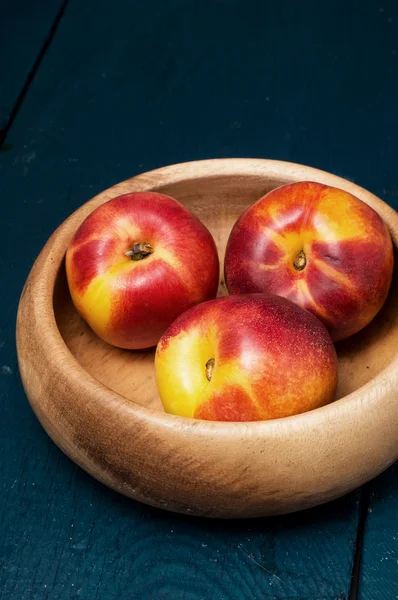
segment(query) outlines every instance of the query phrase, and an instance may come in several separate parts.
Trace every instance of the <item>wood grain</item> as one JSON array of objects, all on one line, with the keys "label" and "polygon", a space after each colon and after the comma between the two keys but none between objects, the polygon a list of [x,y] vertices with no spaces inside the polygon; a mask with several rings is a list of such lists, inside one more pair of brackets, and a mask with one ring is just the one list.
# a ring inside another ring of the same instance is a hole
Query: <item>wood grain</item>
[{"label": "wood grain", "polygon": [[366,525],[364,532],[362,559],[362,566],[359,590],[359,600],[384,600],[388,598],[394,599],[398,597],[398,525],[396,517],[397,512],[398,474],[398,464],[396,464],[372,482]]},{"label": "wood grain", "polygon": [[[17,341],[21,376],[29,399],[39,419],[54,441],[74,460],[102,482],[127,495],[149,504],[178,512],[216,517],[245,517],[284,513],[316,505],[344,494],[378,474],[398,457],[398,442],[395,434],[398,421],[397,393],[398,371],[398,313],[395,301],[396,275],[390,298],[374,322],[347,345],[340,343],[340,400],[326,407],[294,417],[259,423],[213,423],[165,415],[156,396],[151,354],[121,352],[101,343],[88,328],[83,328],[70,303],[63,267],[66,248],[76,228],[89,212],[110,198],[129,191],[154,189],[175,196],[201,218],[213,233],[222,259],[230,228],[244,207],[271,188],[290,181],[315,180],[346,189],[374,207],[388,224],[395,243],[398,239],[398,218],[394,211],[371,194],[351,183],[311,168],[276,161],[232,159],[181,164],[143,174],[103,192],[72,215],[52,236],[36,262],[22,294],[17,323]],[[44,369],[50,375],[46,381],[40,376]]]}]

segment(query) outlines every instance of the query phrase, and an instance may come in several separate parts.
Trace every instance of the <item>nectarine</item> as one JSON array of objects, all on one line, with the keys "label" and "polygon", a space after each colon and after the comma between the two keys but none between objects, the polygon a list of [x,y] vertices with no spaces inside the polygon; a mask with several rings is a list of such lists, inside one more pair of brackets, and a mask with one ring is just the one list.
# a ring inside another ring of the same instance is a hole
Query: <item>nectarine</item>
[{"label": "nectarine", "polygon": [[334,398],[337,382],[337,358],[333,343],[325,327],[314,315],[282,297],[265,294],[249,294],[224,297],[203,303],[185,312],[168,328],[158,344],[155,360],[157,387],[166,412],[187,417],[224,421],[250,421],[271,419],[301,413],[328,403]]},{"label": "nectarine", "polygon": [[270,292],[283,296],[314,313],[328,328],[334,340],[344,339],[360,330],[372,320],[385,301],[391,281],[393,268],[393,253],[392,242],[387,228],[380,216],[369,206],[346,191],[313,182],[299,182],[277,188],[267,194],[246,210],[235,224],[228,241],[225,260],[225,276],[227,287],[230,293]]},{"label": "nectarine", "polygon": [[219,265],[215,243],[210,233],[198,218],[176,200],[163,194],[152,192],[142,192],[123,195],[110,200],[93,211],[82,223],[73,238],[66,253],[66,268],[69,287],[76,309],[98,335],[110,344],[127,349],[138,349],[153,346],[176,317],[193,305],[215,297],[218,285]]}]

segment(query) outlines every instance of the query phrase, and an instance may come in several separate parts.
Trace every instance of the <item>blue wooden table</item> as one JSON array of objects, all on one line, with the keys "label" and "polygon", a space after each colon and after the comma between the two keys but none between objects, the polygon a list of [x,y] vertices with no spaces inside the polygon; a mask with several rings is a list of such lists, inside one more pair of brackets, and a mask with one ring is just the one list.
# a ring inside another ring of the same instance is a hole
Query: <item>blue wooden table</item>
[{"label": "blue wooden table", "polygon": [[398,598],[398,474],[395,466],[362,489],[323,507],[286,517],[238,522],[199,520],[171,514],[130,501],[99,484],[70,462],[47,437],[30,409],[19,379],[14,338],[17,301],[30,267],[49,235],[72,211],[102,189],[145,170],[172,163],[211,157],[267,157],[309,164],[353,180],[398,208],[398,3],[393,0],[277,1],[249,0],[39,0],[1,0],[0,5],[0,126],[1,130],[0,177],[1,218],[0,409],[0,600],[167,600],[234,600],[249,599],[286,600],[386,600]]}]

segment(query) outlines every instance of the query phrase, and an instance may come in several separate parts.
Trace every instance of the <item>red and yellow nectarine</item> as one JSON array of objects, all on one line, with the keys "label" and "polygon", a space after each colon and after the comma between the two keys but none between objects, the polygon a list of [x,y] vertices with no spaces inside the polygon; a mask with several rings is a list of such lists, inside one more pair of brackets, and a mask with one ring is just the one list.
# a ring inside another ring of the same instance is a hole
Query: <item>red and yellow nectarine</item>
[{"label": "red and yellow nectarine", "polygon": [[271,419],[301,413],[324,405],[334,398],[337,382],[337,358],[333,343],[325,327],[315,316],[284,298],[267,294],[248,294],[224,297],[195,306],[180,316],[167,330],[158,344],[155,360],[156,380],[160,396],[166,412],[187,417],[224,421],[250,421]]},{"label": "red and yellow nectarine", "polygon": [[143,192],[123,195],[109,201],[97,208],[84,220],[71,241],[66,254],[66,268],[69,287],[73,301],[79,313],[99,336],[110,344],[127,349],[138,349],[153,346],[176,317],[193,305],[215,297],[218,285],[219,269],[217,250],[210,232],[191,212],[176,200],[160,193]]},{"label": "red and yellow nectarine", "polygon": [[314,313],[328,328],[334,340],[344,339],[360,330],[372,320],[385,301],[391,281],[393,268],[393,253],[392,242],[387,228],[381,218],[374,210],[354,196],[342,190],[313,182],[300,182],[280,187],[268,193],[246,210],[235,224],[228,241],[225,260],[225,276],[227,287],[230,293],[270,292],[283,296]]}]

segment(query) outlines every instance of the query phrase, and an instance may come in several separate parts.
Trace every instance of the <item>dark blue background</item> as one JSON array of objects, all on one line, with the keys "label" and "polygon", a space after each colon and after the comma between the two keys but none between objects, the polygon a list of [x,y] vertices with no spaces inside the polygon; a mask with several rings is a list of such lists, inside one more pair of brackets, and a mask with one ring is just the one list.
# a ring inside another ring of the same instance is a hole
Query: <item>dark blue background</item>
[{"label": "dark blue background", "polygon": [[[362,492],[303,514],[241,523],[193,520],[148,508],[114,494],[76,468],[50,441],[33,416],[19,381],[14,340],[16,304],[30,267],[49,235],[75,208],[106,187],[145,170],[172,163],[211,157],[264,157],[299,162],[333,172],[367,188],[398,208],[397,140],[398,136],[398,4],[394,1],[338,1],[184,0],[112,1],[98,0],[0,1],[0,123],[6,138],[0,156],[1,232],[0,407],[0,600],[104,599],[207,600],[276,599],[327,600],[348,598]],[[391,469],[371,485],[371,498],[365,531],[360,593],[361,600],[387,600],[398,596],[398,530],[396,473]]]}]

